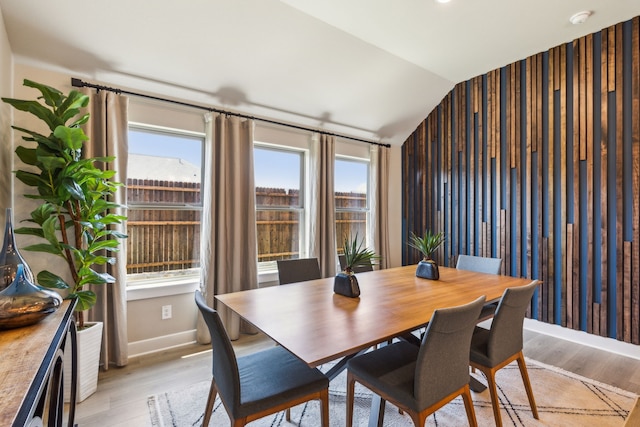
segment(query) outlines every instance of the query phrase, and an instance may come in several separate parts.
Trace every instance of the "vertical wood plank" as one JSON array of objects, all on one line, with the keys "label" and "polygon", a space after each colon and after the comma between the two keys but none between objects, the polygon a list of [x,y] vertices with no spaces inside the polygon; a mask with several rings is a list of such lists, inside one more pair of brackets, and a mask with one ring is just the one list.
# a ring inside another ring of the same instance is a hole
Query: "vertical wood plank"
[{"label": "vertical wood plank", "polygon": [[632,185],[633,189],[633,217],[632,221],[633,231],[632,254],[632,275],[631,282],[632,286],[631,305],[631,342],[634,344],[640,344],[640,17],[633,18],[632,29],[632,109],[631,115],[632,119],[632,146],[633,166],[632,177],[633,181]]},{"label": "vertical wood plank", "polygon": [[[616,161],[616,227],[615,231],[616,235],[616,248],[623,249],[623,239],[624,203],[623,172],[624,167],[623,126],[623,68],[623,32],[622,23],[618,23],[616,26],[615,70],[616,69],[615,81],[616,103],[615,109],[616,113],[616,133],[615,137],[616,149],[615,157]],[[623,253],[619,250],[616,259],[616,299],[614,307],[616,311],[612,314],[609,310],[606,315],[617,318],[616,327],[616,337],[624,337],[623,298],[625,294],[623,286],[624,280],[624,269],[623,264],[625,260]]]}]

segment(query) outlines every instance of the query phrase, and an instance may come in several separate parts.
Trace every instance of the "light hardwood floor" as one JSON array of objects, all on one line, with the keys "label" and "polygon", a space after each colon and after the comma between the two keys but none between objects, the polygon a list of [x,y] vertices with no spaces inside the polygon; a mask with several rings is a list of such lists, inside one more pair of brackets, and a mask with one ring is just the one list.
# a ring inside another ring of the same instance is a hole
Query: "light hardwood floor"
[{"label": "light hardwood floor", "polygon": [[[147,406],[147,398],[151,395],[186,386],[211,378],[211,361],[210,346],[193,345],[152,355],[135,358],[125,368],[113,368],[108,371],[100,373],[98,389],[96,393],[78,405],[76,421],[80,427],[133,426],[150,426],[149,412]],[[526,357],[576,373],[589,378],[640,394],[640,361],[534,332],[524,330],[524,352]],[[246,354],[274,344],[262,334],[244,337],[234,343],[234,347],[239,355]],[[206,401],[206,396],[202,396],[203,408]]]}]

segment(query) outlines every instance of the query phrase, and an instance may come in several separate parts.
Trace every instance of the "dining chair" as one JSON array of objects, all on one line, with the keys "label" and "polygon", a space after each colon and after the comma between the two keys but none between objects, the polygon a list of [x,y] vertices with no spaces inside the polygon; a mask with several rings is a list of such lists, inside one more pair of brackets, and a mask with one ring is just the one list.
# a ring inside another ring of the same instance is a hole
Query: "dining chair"
[{"label": "dining chair", "polygon": [[538,281],[534,281],[528,285],[520,287],[507,288],[500,300],[489,330],[478,326],[477,326],[472,336],[470,351],[470,364],[472,368],[482,371],[486,378],[490,392],[496,426],[500,427],[502,423],[500,411],[500,404],[497,392],[495,377],[496,372],[516,360],[519,368],[534,418],[539,419],[523,353],[523,324],[526,311],[531,301],[534,292],[538,285]]},{"label": "dining chair", "polygon": [[[476,256],[460,254],[458,257],[456,265],[456,269],[499,275],[502,261],[502,258],[496,258]],[[493,317],[498,303],[495,301],[491,301],[484,305],[478,320],[483,321]]]},{"label": "dining chair", "polygon": [[279,282],[281,285],[298,282],[318,279],[322,278],[317,258],[302,258],[304,259],[277,260],[277,266],[279,278]]},{"label": "dining chair", "polygon": [[409,414],[416,427],[423,427],[428,416],[458,396],[462,395],[468,420],[470,426],[477,426],[469,385],[468,354],[472,334],[480,311],[485,300],[484,296],[470,303],[460,306],[435,310],[419,347],[404,341],[399,341],[355,357],[347,363],[347,427],[351,427],[353,422],[354,391],[356,381],[379,395],[383,402],[388,401],[396,405],[400,410]]},{"label": "dining chair", "polygon": [[329,427],[329,411],[328,378],[317,369],[312,368],[281,346],[277,346],[242,357],[236,358],[231,342],[216,310],[208,307],[200,291],[195,292],[195,301],[210,331],[213,357],[213,374],[202,425],[208,427],[217,393],[234,427],[243,426],[252,421],[311,400],[320,400],[321,410],[321,426]]},{"label": "dining chair", "polygon": [[[366,264],[357,266],[353,268],[353,272],[355,273],[359,273],[373,271],[373,266],[370,262]],[[346,267],[346,260],[345,255],[342,254],[338,255],[340,267],[341,271],[344,271]]]}]

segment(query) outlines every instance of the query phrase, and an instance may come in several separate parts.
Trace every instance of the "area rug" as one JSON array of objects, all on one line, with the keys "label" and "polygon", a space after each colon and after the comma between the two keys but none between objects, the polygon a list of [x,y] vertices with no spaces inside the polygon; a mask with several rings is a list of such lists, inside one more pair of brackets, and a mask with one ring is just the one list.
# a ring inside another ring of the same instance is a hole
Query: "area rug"
[{"label": "area rug", "polygon": [[[621,426],[628,412],[632,407],[637,395],[528,359],[527,364],[540,419],[533,419],[516,362],[499,371],[496,376],[500,398],[503,424],[507,426],[556,426],[560,427],[607,426]],[[201,426],[210,383],[209,380],[148,397],[148,405],[152,427],[178,427]],[[320,425],[319,402],[313,401],[291,409],[291,422],[287,422],[283,412],[249,423],[249,427],[287,427],[300,426],[311,427]],[[346,376],[344,372],[330,382],[330,424],[332,426],[345,426]],[[463,426],[468,425],[462,399],[459,397],[428,418],[426,426]],[[354,426],[367,426],[370,408],[371,394],[367,389],[356,383],[356,395],[354,411]],[[480,427],[495,425],[490,401],[489,390],[479,393],[472,393],[477,420]],[[384,427],[413,426],[412,420],[405,414],[400,414],[398,409],[387,403],[384,418]],[[219,399],[215,403],[210,426],[221,427],[230,425],[229,419]],[[480,381],[486,384],[485,379],[479,374]]]}]

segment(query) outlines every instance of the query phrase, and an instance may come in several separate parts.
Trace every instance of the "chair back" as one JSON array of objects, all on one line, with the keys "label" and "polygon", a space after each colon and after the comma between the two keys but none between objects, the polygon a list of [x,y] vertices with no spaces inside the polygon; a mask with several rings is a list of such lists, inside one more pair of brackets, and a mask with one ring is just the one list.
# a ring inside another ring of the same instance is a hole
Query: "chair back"
[{"label": "chair back", "polygon": [[[358,265],[351,270],[355,273],[360,273],[364,272],[373,271],[373,265],[369,262],[362,265]],[[341,254],[342,255],[338,255],[340,266],[341,271],[344,271],[346,267],[346,260],[345,256]]]},{"label": "chair back", "polygon": [[279,283],[282,285],[292,283],[318,279],[322,278],[317,258],[308,258],[304,259],[278,260],[277,265],[279,277]]},{"label": "chair back", "polygon": [[501,266],[502,260],[501,258],[494,258],[477,256],[465,255],[462,254],[458,256],[456,267],[457,269],[492,274],[499,274]]},{"label": "chair back", "polygon": [[495,315],[492,322],[487,343],[487,356],[491,362],[503,361],[522,350],[523,346],[523,322],[534,292],[538,285],[538,281],[535,280],[528,285],[519,287],[507,288],[504,292],[498,304]]},{"label": "chair back", "polygon": [[212,371],[214,380],[220,397],[228,408],[237,408],[240,404],[240,381],[237,360],[231,342],[219,316],[216,310],[214,310],[207,305],[200,290],[195,292],[195,301],[203,317],[211,336],[213,363]]},{"label": "chair back", "polygon": [[416,362],[414,384],[414,396],[421,408],[428,407],[442,399],[442,397],[455,392],[469,382],[469,354],[472,335],[486,297],[482,296],[474,301],[465,305],[443,309],[439,309],[434,312],[424,335]]}]

